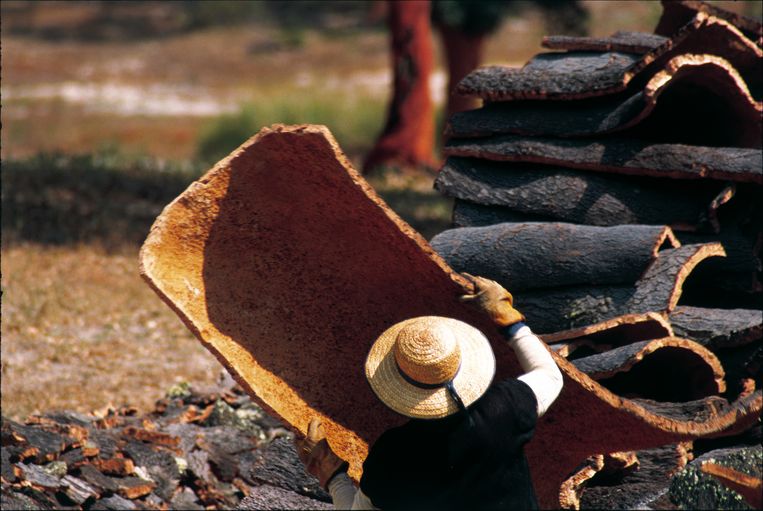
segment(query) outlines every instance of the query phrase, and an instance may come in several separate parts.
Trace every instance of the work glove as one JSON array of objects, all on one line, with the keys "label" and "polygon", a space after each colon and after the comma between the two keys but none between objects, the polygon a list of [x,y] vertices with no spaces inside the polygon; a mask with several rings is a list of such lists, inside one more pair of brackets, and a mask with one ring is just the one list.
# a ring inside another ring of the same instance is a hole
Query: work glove
[{"label": "work glove", "polygon": [[319,418],[313,418],[308,425],[307,436],[295,436],[295,444],[298,456],[305,466],[308,472],[317,478],[323,488],[327,490],[328,484],[335,475],[348,470],[349,463],[337,456],[329,446],[322,423]]},{"label": "work glove", "polygon": [[500,327],[506,327],[521,322],[525,321],[525,317],[513,307],[513,297],[508,291],[495,281],[484,278],[471,275],[467,273],[461,273],[465,278],[472,282],[475,290],[473,294],[467,294],[460,297],[461,301],[475,305],[479,310],[488,315],[495,324]]}]

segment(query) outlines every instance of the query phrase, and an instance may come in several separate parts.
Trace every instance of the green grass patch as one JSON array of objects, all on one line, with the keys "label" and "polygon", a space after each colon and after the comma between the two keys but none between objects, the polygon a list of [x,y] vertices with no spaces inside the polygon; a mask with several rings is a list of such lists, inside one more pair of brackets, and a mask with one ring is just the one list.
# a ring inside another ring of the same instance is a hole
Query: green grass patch
[{"label": "green grass patch", "polygon": [[372,146],[383,125],[386,108],[385,99],[378,99],[353,97],[339,93],[319,95],[302,93],[295,89],[291,94],[259,99],[245,104],[238,112],[217,117],[202,128],[197,145],[196,153],[199,160],[209,164],[220,160],[262,128],[276,123],[289,124],[320,124],[328,126],[345,152],[352,156],[367,152]]}]

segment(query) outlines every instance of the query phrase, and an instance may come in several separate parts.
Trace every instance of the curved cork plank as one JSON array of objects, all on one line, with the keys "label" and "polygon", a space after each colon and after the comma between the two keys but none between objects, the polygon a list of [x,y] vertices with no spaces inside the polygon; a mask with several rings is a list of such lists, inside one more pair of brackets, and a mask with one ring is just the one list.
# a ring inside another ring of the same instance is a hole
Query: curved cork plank
[{"label": "curved cork plank", "polygon": [[763,240],[763,225],[759,226],[757,231],[753,229],[743,229],[739,226],[744,220],[733,223],[729,220],[720,228],[720,232],[712,233],[696,233],[682,232],[676,236],[685,244],[720,242],[728,255],[724,258],[709,260],[707,266],[708,271],[718,274],[731,273],[747,273],[752,281],[763,269],[763,243],[759,240]]},{"label": "curved cork plank", "polygon": [[566,479],[562,484],[559,491],[559,508],[568,510],[571,509],[576,510],[580,510],[580,497],[587,483],[605,467],[604,455],[598,454],[589,457],[578,467],[574,471],[573,475]]},{"label": "curved cork plank", "polygon": [[498,66],[481,67],[466,76],[457,86],[456,92],[463,95],[475,95],[486,101],[538,100],[543,99],[576,100],[614,94],[625,91],[632,80],[636,79],[642,83],[635,85],[638,90],[670,60],[684,54],[704,54],[713,55],[729,61],[731,67],[736,69],[746,82],[754,97],[758,97],[761,84],[760,67],[763,57],[763,50],[727,21],[700,13],[667,41],[645,54],[639,55],[613,51],[604,53],[586,52],[542,53],[535,56],[521,68]]},{"label": "curved cork plank", "polygon": [[[504,134],[563,137],[567,138],[597,136],[637,128],[649,133],[651,139],[690,142],[697,145],[741,147],[760,147],[761,116],[763,103],[755,100],[741,76],[727,60],[711,55],[683,54],[670,60],[639,90],[629,96],[617,95],[581,101],[518,101],[489,103],[478,109],[455,113],[448,121],[444,132],[450,137],[465,137],[470,138]],[[714,119],[712,125],[707,124],[708,117]]]},{"label": "curved cork plank", "polygon": [[725,373],[720,361],[712,352],[693,341],[676,337],[669,337],[647,341],[642,341],[571,361],[577,368],[616,394],[629,397],[637,397],[665,401],[684,402],[722,393],[726,390]]},{"label": "curved cork plank", "polygon": [[563,342],[573,342],[577,340],[584,340],[597,344],[612,346],[618,346],[641,341],[673,336],[674,332],[669,321],[662,314],[651,312],[643,314],[627,314],[597,323],[580,327],[542,335],[541,337],[546,343],[551,344]]},{"label": "curved cork plank", "polygon": [[581,498],[589,483],[595,476],[602,476],[608,479],[620,480],[624,475],[632,473],[639,469],[640,464],[636,451],[625,451],[592,456],[585,460],[576,470],[572,476],[564,481],[560,489],[560,495],[559,499],[562,509],[581,509]]},{"label": "curved cork plank", "polygon": [[479,139],[450,139],[443,150],[445,156],[458,156],[500,161],[538,163],[594,171],[678,179],[716,179],[742,182],[763,183],[763,154],[759,149],[724,147],[712,147],[677,144],[655,144],[644,141],[625,138],[612,138],[605,140],[583,139],[530,138],[513,135],[502,135]]},{"label": "curved cork plank", "polygon": [[514,293],[514,306],[526,316],[527,322],[535,332],[545,337],[560,331],[574,331],[628,314],[627,305],[636,290],[632,284],[610,286],[571,286],[556,288],[522,291]]},{"label": "curved cork plank", "polygon": [[582,358],[593,354],[600,353],[612,349],[612,346],[594,342],[587,339],[579,339],[568,342],[563,342],[551,345],[549,345],[549,348],[556,352],[559,356],[572,361],[575,358]]},{"label": "curved cork plank", "polygon": [[677,306],[668,316],[671,325],[677,335],[691,339],[711,350],[742,346],[763,338],[763,312],[759,310],[735,309],[714,309],[701,307]]},{"label": "curved cork plank", "polygon": [[695,267],[704,260],[711,257],[725,257],[725,251],[720,243],[706,243],[689,245],[661,251],[659,255],[636,284],[634,293],[626,306],[629,311],[634,312],[663,311],[669,313],[675,308],[681,295],[684,282]]},{"label": "curved cork plank", "polygon": [[655,29],[655,34],[671,37],[699,14],[703,14],[725,20],[736,27],[752,40],[760,40],[763,36],[763,26],[759,21],[699,0],[662,0],[663,12]]},{"label": "curved cork plank", "polygon": [[685,25],[662,46],[645,55],[645,60],[634,69],[636,80],[642,82],[647,80],[649,76],[667,61],[679,54],[709,54],[717,56],[728,61],[744,80],[755,98],[761,99],[763,80],[761,69],[763,62],[763,49],[730,22],[719,17],[699,12],[692,20]]},{"label": "curved cork plank", "polygon": [[[615,318],[622,315],[655,312],[667,314],[674,309],[682,293],[686,280],[698,264],[708,258],[723,256],[724,252],[719,243],[688,245],[679,248],[662,250],[634,285],[618,285],[600,286],[584,285],[522,291],[514,294],[514,306],[523,313],[534,330],[541,334],[549,334],[564,330],[580,328]],[[498,280],[503,285],[510,288],[510,282]],[[473,273],[468,267],[465,272]]]},{"label": "curved cork plank", "polygon": [[[690,184],[682,181],[668,181],[647,177],[613,175],[522,163],[494,162],[469,158],[449,157],[435,180],[435,188],[446,196],[458,199],[454,212],[455,227],[475,226],[506,222],[509,215],[532,215],[543,219],[599,226],[630,224],[668,225],[677,230],[713,229],[711,219],[717,217],[717,211],[733,203],[733,195],[723,202],[715,199],[726,190],[726,185],[712,180],[694,181]],[[512,212],[476,207],[472,204],[503,206]]]},{"label": "curved cork plank", "polygon": [[640,60],[640,56],[619,52],[594,53],[586,52],[570,52],[568,53],[543,53],[537,55],[521,68],[502,66],[491,66],[481,67],[471,72],[457,85],[456,92],[462,95],[475,95],[486,101],[494,101],[556,99],[580,99],[616,93],[625,90],[626,82],[624,78],[628,70],[634,67]]},{"label": "curved cork plank", "polygon": [[[161,213],[141,250],[141,273],[151,286],[260,404],[302,433],[313,415],[323,418],[332,447],[351,464],[350,475],[357,480],[369,445],[385,430],[405,420],[380,404],[364,380],[363,361],[372,342],[388,326],[411,316],[431,314],[453,317],[474,325],[490,337],[497,359],[498,379],[519,374],[520,369],[510,349],[486,319],[459,301],[460,294],[471,291],[467,281],[452,272],[419,235],[392,212],[349,164],[325,126],[273,127],[263,130],[193,184]],[[638,449],[698,437],[720,435],[752,424],[763,406],[763,396],[759,391],[739,401],[728,413],[702,421],[676,420],[656,414],[633,402],[613,395],[560,357],[553,354],[565,377],[564,389],[554,406],[541,420],[527,451],[540,504],[544,507],[558,507],[559,486],[580,460],[596,453]],[[555,464],[545,462],[553,455]]]},{"label": "curved cork plank", "polygon": [[626,225],[603,227],[563,223],[533,222],[529,223],[506,223],[482,227],[459,228],[447,230],[433,237],[430,244],[448,263],[454,270],[479,275],[502,282],[511,292],[582,284],[593,285],[604,285],[624,283],[632,284],[640,277],[661,249],[681,246],[670,229],[664,226]]},{"label": "curved cork plank", "polygon": [[606,52],[613,51],[618,52],[643,54],[655,49],[666,42],[668,38],[660,35],[644,32],[618,31],[607,37],[584,37],[560,35],[544,36],[541,45],[547,49],[574,51],[591,51]]}]

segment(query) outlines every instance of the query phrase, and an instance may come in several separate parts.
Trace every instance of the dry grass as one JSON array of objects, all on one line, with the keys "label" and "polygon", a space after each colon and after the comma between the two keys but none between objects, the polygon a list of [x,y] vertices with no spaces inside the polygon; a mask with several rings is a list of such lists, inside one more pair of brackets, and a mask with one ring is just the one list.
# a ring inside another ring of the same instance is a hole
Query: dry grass
[{"label": "dry grass", "polygon": [[37,245],[24,245],[2,249],[3,298],[2,303],[2,405],[3,415],[22,417],[34,412],[55,409],[93,410],[109,403],[133,405],[148,410],[172,383],[182,380],[212,384],[222,367],[193,337],[177,317],[139,277],[137,269],[137,251],[108,254],[92,246],[49,248]]}]

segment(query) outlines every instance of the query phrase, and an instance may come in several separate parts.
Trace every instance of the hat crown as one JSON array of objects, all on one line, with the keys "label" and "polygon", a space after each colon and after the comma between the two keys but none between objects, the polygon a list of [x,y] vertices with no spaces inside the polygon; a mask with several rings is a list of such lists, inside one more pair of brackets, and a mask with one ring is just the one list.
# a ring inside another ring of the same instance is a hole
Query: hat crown
[{"label": "hat crown", "polygon": [[394,356],[400,370],[411,379],[422,384],[433,385],[442,384],[453,379],[458,371],[461,361],[461,353],[457,338],[452,330],[444,325],[426,321],[410,323],[400,330],[396,338],[394,348]]}]

